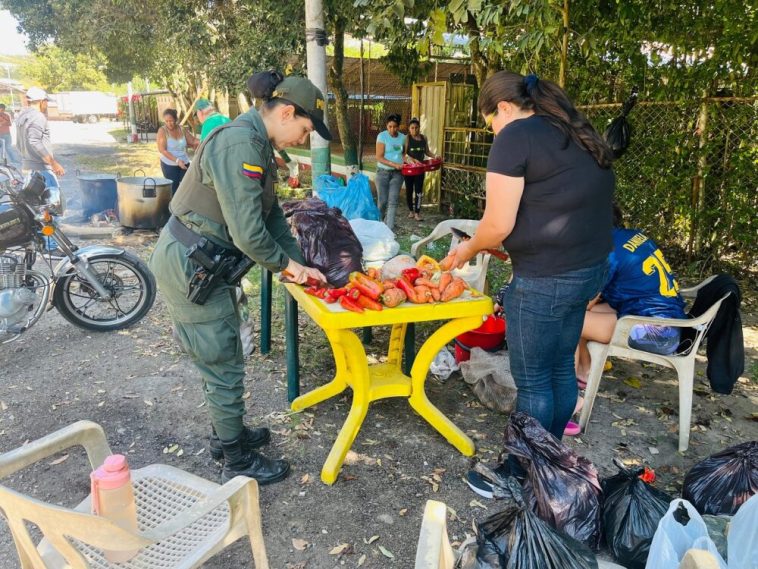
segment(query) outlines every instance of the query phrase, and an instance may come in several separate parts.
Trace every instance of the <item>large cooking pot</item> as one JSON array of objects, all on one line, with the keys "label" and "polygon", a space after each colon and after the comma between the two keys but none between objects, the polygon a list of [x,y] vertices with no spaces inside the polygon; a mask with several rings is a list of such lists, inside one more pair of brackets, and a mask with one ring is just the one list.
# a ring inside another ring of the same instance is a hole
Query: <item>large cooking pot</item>
[{"label": "large cooking pot", "polygon": [[162,227],[170,218],[169,205],[172,195],[172,180],[160,177],[136,176],[139,170],[134,172],[134,176],[119,178],[117,182],[118,205],[119,219],[122,226],[140,229],[152,229]]},{"label": "large cooking pot", "polygon": [[89,218],[94,214],[109,210],[117,209],[117,186],[116,182],[119,176],[114,174],[81,174],[77,169],[76,174],[79,181],[82,195],[82,212],[84,217]]}]

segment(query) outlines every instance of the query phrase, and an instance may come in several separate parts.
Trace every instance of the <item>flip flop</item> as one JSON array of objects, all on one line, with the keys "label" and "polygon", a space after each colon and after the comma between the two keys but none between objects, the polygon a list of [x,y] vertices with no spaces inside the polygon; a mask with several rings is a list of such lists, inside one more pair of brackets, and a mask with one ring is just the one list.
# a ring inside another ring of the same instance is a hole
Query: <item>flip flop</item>
[{"label": "flip flop", "polygon": [[564,432],[564,436],[576,436],[580,434],[581,430],[580,426],[576,423],[569,421],[566,426]]}]

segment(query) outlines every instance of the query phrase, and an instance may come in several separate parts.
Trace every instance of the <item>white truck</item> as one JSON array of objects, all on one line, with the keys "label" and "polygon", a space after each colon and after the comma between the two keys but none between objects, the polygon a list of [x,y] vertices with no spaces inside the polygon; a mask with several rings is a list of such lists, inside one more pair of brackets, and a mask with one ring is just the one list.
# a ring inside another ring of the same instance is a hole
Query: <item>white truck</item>
[{"label": "white truck", "polygon": [[113,95],[95,91],[69,91],[55,94],[60,118],[70,118],[75,122],[82,123],[86,122],[94,123],[103,118],[117,119],[118,98]]}]

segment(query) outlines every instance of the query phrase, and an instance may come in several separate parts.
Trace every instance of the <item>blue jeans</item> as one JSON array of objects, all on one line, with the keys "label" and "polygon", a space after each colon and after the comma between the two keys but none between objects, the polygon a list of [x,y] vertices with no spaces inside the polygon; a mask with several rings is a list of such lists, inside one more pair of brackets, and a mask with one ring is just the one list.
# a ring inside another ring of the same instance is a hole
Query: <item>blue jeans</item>
[{"label": "blue jeans", "polygon": [[600,292],[607,276],[609,264],[605,261],[599,265],[549,277],[514,277],[504,296],[511,371],[518,389],[517,410],[536,418],[544,428],[560,440],[575,407],[578,394],[574,362],[574,354],[579,340],[588,302]]},{"label": "blue jeans", "polygon": [[6,134],[0,134],[0,140],[5,141],[5,149],[8,162],[12,165],[20,166],[22,159],[19,153],[13,145],[12,141],[12,137],[10,133]]},{"label": "blue jeans", "polygon": [[[183,169],[178,166],[168,165],[161,161],[160,164],[164,177],[172,181],[172,196],[175,194],[187,171],[187,169]],[[189,162],[186,166],[189,167]]]},{"label": "blue jeans", "polygon": [[390,229],[394,229],[395,220],[400,190],[403,183],[403,177],[400,170],[393,169],[377,168],[375,182],[377,190],[378,206],[382,220]]}]

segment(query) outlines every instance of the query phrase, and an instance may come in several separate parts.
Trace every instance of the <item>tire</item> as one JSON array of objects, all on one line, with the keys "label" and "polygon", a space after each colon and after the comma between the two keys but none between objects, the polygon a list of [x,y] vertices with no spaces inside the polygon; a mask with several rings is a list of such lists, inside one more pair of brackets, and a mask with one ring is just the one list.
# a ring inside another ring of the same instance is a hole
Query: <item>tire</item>
[{"label": "tire", "polygon": [[[108,300],[101,299],[96,291],[73,270],[66,275],[57,279],[53,295],[53,303],[64,318],[75,325],[88,330],[105,332],[127,328],[140,321],[152,307],[156,294],[156,286],[155,279],[145,263],[127,251],[120,255],[99,254],[87,259],[91,269],[98,274],[100,282],[113,292],[117,291],[116,296]],[[99,307],[108,312],[112,312],[111,316],[99,317],[89,314],[87,309],[91,306],[95,309]],[[127,293],[130,299],[136,295],[136,300],[128,304],[127,308],[122,308],[118,301],[126,302]]]},{"label": "tire", "polygon": [[96,115],[89,115],[87,118],[87,122],[91,124],[97,123],[99,120],[98,116]]}]

